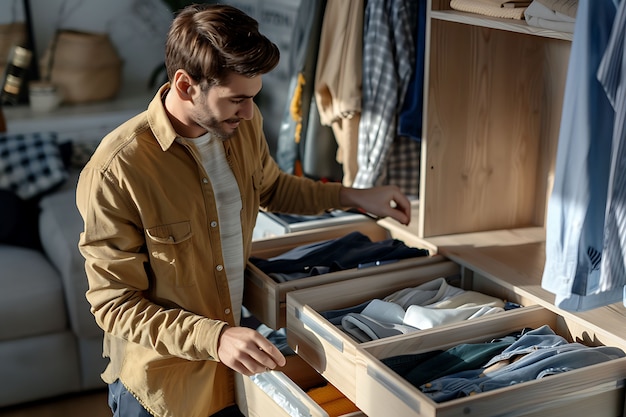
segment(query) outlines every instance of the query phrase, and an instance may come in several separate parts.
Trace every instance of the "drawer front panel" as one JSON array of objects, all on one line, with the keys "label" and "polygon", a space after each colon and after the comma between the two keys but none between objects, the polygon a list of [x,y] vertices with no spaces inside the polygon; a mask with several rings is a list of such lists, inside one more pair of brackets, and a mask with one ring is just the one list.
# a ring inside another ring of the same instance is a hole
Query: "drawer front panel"
[{"label": "drawer front panel", "polygon": [[[286,366],[279,371],[273,371],[249,377],[240,374],[236,374],[237,403],[243,414],[249,417],[290,417],[296,415],[304,415],[314,417],[328,417],[328,413],[307,394],[308,389],[324,385],[325,380],[297,356],[290,356]],[[366,417],[362,412],[354,411],[340,417]]]}]

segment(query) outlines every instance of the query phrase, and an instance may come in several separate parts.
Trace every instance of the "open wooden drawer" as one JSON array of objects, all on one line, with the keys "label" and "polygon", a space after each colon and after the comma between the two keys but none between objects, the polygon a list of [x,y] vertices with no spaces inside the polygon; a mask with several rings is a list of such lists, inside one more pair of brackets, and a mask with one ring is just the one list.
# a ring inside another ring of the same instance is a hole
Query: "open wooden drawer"
[{"label": "open wooden drawer", "polygon": [[[307,394],[307,390],[324,385],[326,381],[312,368],[297,356],[288,356],[287,365],[278,371],[272,371],[250,377],[236,374],[237,403],[243,414],[249,417],[291,417],[295,416],[328,417],[328,413]],[[366,417],[359,411],[353,411],[341,415],[341,417]]]},{"label": "open wooden drawer", "polygon": [[[293,290],[318,286],[323,284],[402,269],[441,262],[445,259],[438,255],[430,255],[396,261],[392,263],[364,268],[355,268],[308,277],[285,282],[277,282],[250,262],[246,265],[243,304],[255,317],[266,325],[274,329],[278,329],[286,326],[285,310],[286,306],[286,294]],[[354,231],[358,231],[369,237],[373,242],[396,238],[400,240],[410,247],[427,249],[417,239],[407,234],[397,237],[392,235],[389,230],[372,221],[334,226],[302,232],[297,232],[275,238],[253,242],[251,256],[267,259],[284,253],[299,246],[342,237]]]},{"label": "open wooden drawer", "polygon": [[[459,265],[449,260],[429,265],[400,270],[293,291],[287,294],[287,340],[289,345],[307,362],[350,399],[356,402],[356,354],[358,346],[376,342],[374,341],[360,343],[330,322],[320,313],[355,306],[375,298],[381,299],[396,291],[416,286],[443,277],[451,284],[466,290],[474,289],[464,285],[459,274],[460,270]],[[495,286],[488,293],[481,289],[479,292],[526,306],[527,301],[502,288],[499,292]],[[507,315],[508,310],[498,314]],[[389,337],[394,339],[403,335]],[[470,286],[475,281],[469,280]],[[483,320],[476,318],[472,320]]]},{"label": "open wooden drawer", "polygon": [[[357,348],[356,393],[356,405],[370,417],[391,415],[409,417],[478,416],[482,417],[493,416],[611,416],[623,415],[624,399],[623,385],[626,374],[626,357],[533,380],[443,402],[436,402],[383,363],[383,359],[446,349],[462,343],[482,343],[525,328],[538,328],[546,324],[556,333],[569,341],[575,341],[591,346],[615,346],[603,342],[603,336],[570,319],[566,319],[552,311],[539,306],[532,306],[470,322],[406,335],[402,337],[363,344]],[[614,344],[615,338],[608,336],[605,341]],[[626,346],[618,345],[624,351]]]}]

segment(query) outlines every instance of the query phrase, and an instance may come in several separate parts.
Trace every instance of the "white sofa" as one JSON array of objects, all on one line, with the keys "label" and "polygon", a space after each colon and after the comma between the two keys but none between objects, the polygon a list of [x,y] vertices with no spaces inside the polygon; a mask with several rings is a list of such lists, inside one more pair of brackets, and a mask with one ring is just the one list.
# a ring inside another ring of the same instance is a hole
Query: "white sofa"
[{"label": "white sofa", "polygon": [[0,407],[46,398],[68,393],[106,387],[99,377],[107,362],[102,356],[102,332],[96,325],[85,297],[87,286],[83,259],[77,247],[82,221],[75,205],[75,186],[77,174],[73,174],[58,190],[40,199],[39,234],[43,250],[0,244],[0,263],[2,270],[0,277],[0,378],[3,388],[0,392]]}]

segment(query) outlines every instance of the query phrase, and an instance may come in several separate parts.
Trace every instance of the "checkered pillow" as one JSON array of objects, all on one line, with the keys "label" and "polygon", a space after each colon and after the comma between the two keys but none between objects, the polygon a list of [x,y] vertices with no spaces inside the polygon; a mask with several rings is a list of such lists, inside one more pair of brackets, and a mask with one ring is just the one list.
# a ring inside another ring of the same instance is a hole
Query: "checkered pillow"
[{"label": "checkered pillow", "polygon": [[23,199],[28,199],[44,193],[65,181],[68,177],[68,173],[64,165],[56,140],[56,134],[49,132],[45,133],[19,134],[0,134],[0,188],[12,191]]}]

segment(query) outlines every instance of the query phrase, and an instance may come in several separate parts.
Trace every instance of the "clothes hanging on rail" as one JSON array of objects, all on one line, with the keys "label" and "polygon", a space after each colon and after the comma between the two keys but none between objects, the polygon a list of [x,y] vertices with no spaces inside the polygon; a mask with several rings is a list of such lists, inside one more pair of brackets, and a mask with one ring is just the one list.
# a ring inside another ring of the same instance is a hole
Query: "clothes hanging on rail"
[{"label": "clothes hanging on rail", "polygon": [[417,2],[413,0],[368,0],[365,6],[363,40],[363,60],[362,111],[358,136],[358,153],[357,157],[358,171],[353,184],[354,188],[368,188],[375,185],[380,175],[391,145],[397,133],[397,121],[415,64],[415,44],[413,28],[417,18]]},{"label": "clothes hanging on rail", "polygon": [[414,69],[412,73],[398,118],[398,136],[403,136],[419,142],[422,136],[424,78],[425,64],[427,0],[417,0],[416,18],[413,25],[414,35],[415,60]]},{"label": "clothes hanging on rail", "polygon": [[360,120],[362,100],[361,86],[362,82],[362,59],[364,0],[327,0],[323,19],[315,78],[314,92],[321,124],[332,127],[338,146],[336,160],[342,164],[343,174],[342,183],[346,186],[351,186],[357,171],[358,124]]},{"label": "clothes hanging on rail", "polygon": [[397,136],[393,142],[382,171],[377,183],[383,184],[396,185],[410,199],[415,200],[419,197],[420,177],[420,165],[421,143],[406,136]]},{"label": "clothes hanging on rail", "polygon": [[[624,274],[617,278],[602,271],[605,243],[605,215],[612,162],[612,141],[616,119],[615,112],[597,75],[598,69],[611,37],[611,28],[623,34],[624,28],[614,24],[618,6],[614,0],[580,0],[578,7],[567,77],[556,161],[554,185],[548,204],[546,228],[546,260],[541,287],[555,294],[555,305],[566,310],[581,311],[617,302],[623,299]],[[621,250],[612,246],[609,251]],[[617,91],[623,96],[624,92],[622,88]],[[622,245],[621,258],[625,256]]]},{"label": "clothes hanging on rail", "polygon": [[609,42],[598,71],[598,77],[615,112],[612,139],[610,169],[604,235],[604,242],[601,268],[602,284],[609,289],[615,289],[617,293],[622,286],[624,290],[623,299],[626,304],[626,90],[626,63],[625,41],[626,31],[626,0],[622,0],[619,6]]},{"label": "clothes hanging on rail", "polygon": [[413,28],[415,35],[414,39],[416,52],[414,69],[403,102],[402,108],[398,116],[397,135],[393,142],[379,182],[398,186],[404,194],[415,199],[419,196],[421,144],[423,121],[423,105],[425,56],[427,0],[417,0],[417,16]]},{"label": "clothes hanging on rail", "polygon": [[276,157],[277,162],[282,171],[289,173],[297,173],[295,168],[296,162],[300,160],[299,142],[306,131],[310,103],[312,95],[314,78],[322,17],[325,4],[324,0],[300,1],[296,16],[296,20],[292,30],[290,53],[282,59],[287,60],[290,74],[290,80],[288,90],[288,96],[278,135]]}]

